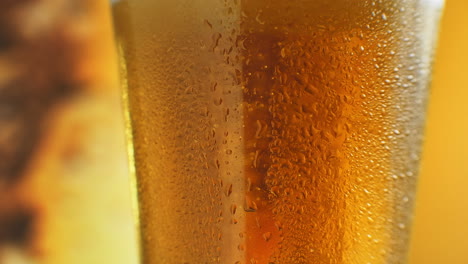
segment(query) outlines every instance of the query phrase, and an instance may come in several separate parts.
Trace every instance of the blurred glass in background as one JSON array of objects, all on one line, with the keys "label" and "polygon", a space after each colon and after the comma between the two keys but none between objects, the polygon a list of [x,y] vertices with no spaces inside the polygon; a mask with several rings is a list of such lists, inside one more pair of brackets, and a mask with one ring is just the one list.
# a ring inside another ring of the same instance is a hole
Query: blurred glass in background
[{"label": "blurred glass in background", "polygon": [[0,263],[12,264],[29,263],[61,264],[66,263],[135,263],[136,249],[134,226],[132,220],[122,118],[108,5],[108,1],[80,0],[1,0],[0,5]]},{"label": "blurred glass in background", "polygon": [[447,0],[442,20],[434,70],[432,89],[430,95],[426,132],[421,171],[419,180],[411,247],[410,264],[439,264],[443,263],[458,264],[468,264],[468,198],[467,194],[468,178],[468,107],[466,101],[468,97],[468,24],[468,0]]},{"label": "blurred glass in background", "polygon": [[[116,61],[110,21],[108,1],[82,0],[0,0],[0,264],[112,263],[137,264],[137,246],[131,208],[122,116],[116,72]],[[468,234],[468,199],[463,195],[468,181],[468,107],[464,102],[468,95],[468,15],[468,0],[447,0],[442,23],[430,101],[426,135],[411,247],[410,264],[468,263],[468,243],[464,241]]]}]

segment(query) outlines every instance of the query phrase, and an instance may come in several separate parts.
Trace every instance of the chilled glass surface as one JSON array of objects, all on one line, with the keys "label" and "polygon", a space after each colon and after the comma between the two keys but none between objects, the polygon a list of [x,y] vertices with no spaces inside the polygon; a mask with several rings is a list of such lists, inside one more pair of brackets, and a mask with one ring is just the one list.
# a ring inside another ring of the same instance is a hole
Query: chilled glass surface
[{"label": "chilled glass surface", "polygon": [[246,263],[250,264],[319,263],[403,263],[405,259],[418,165],[431,63],[441,1],[427,0],[367,1],[349,0],[229,0],[130,0],[115,3],[114,10],[119,49],[122,53],[122,69],[132,137],[131,150],[136,172],[143,263]]}]

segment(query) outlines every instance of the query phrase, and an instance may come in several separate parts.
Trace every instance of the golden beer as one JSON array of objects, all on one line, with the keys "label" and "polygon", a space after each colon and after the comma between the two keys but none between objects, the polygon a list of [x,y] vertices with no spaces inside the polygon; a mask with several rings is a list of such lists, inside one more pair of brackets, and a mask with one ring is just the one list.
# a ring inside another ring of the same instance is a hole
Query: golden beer
[{"label": "golden beer", "polygon": [[131,150],[136,172],[143,263],[243,263],[247,264],[358,263],[403,263],[405,258],[418,164],[432,54],[441,2],[432,0],[363,1],[353,0],[231,0],[142,0],[119,2],[113,6],[119,47],[123,54],[122,67],[133,141]]}]

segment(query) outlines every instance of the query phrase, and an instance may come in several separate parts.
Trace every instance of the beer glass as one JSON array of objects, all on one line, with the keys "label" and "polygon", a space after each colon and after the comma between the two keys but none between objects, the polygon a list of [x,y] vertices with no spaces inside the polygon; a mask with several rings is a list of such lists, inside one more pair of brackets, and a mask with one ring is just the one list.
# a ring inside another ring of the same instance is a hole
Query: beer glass
[{"label": "beer glass", "polygon": [[130,159],[134,162],[143,263],[195,263],[292,264],[405,263],[423,129],[426,99],[431,75],[431,64],[442,0],[434,0],[123,0],[113,4],[118,47],[122,56],[121,65],[129,131]]}]

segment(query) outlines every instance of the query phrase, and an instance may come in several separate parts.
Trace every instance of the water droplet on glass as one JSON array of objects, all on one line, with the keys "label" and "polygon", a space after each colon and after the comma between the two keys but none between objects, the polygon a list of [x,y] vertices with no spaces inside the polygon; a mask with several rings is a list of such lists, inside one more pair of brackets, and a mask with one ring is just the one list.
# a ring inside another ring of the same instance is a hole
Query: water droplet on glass
[{"label": "water droplet on glass", "polygon": [[271,238],[272,237],[272,233],[271,232],[267,232],[263,234],[263,239],[268,242]]}]

